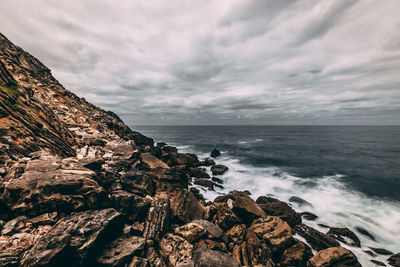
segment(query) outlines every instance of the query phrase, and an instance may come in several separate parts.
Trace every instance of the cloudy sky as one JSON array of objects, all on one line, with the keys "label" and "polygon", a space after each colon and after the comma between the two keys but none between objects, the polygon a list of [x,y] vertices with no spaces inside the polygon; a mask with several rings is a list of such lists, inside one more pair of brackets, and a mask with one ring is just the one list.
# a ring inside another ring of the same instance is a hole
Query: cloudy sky
[{"label": "cloudy sky", "polygon": [[114,111],[131,124],[347,124],[400,124],[400,0],[291,0],[167,1],[163,0],[141,1],[122,0],[116,1],[2,0],[0,31],[16,44],[33,54],[52,70],[54,75],[65,87],[103,108]]}]

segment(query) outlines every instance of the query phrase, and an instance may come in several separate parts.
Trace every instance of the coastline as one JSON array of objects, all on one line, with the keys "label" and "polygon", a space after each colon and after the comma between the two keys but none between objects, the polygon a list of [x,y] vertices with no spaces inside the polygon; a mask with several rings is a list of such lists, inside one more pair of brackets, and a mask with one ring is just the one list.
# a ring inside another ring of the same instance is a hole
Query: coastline
[{"label": "coastline", "polygon": [[[63,88],[51,75],[51,71],[33,57],[0,35],[1,63],[2,74],[0,95],[1,101],[1,165],[0,216],[1,243],[0,264],[6,266],[96,265],[101,266],[336,266],[345,264],[349,266],[360,266],[356,256],[337,242],[340,238],[357,246],[357,239],[348,230],[334,229],[330,236],[301,223],[302,219],[287,202],[264,196],[253,200],[246,191],[234,191],[218,197],[212,202],[205,200],[198,189],[189,186],[192,182],[216,186],[210,177],[216,174],[223,176],[228,171],[225,165],[214,164],[212,159],[204,160],[191,153],[182,153],[175,147],[160,143],[154,144],[154,140],[130,129],[116,114],[98,108]],[[396,265],[400,256],[379,248],[372,253],[388,254]],[[202,166],[211,166],[211,176]]]}]

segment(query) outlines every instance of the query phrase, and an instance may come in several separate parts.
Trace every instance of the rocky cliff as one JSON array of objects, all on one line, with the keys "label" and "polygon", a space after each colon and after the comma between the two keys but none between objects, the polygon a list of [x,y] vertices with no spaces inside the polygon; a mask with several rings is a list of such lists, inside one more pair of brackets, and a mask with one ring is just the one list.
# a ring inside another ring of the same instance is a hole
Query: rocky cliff
[{"label": "rocky cliff", "polygon": [[[333,234],[324,234],[302,223],[301,215],[295,212],[287,203],[267,197],[261,197],[255,201],[245,192],[235,191],[219,197],[212,202],[206,202],[198,190],[189,187],[193,183],[212,189],[216,185],[202,165],[212,165],[212,173],[221,175],[228,170],[224,165],[218,165],[210,158],[200,161],[196,155],[179,153],[177,148],[161,143],[155,145],[152,139],[132,130],[121,121],[116,114],[98,108],[65,89],[52,76],[50,70],[28,53],[13,44],[0,33],[0,266],[257,266],[360,266],[354,254],[340,245],[339,241],[349,241],[349,233],[339,229]],[[398,265],[399,257],[394,254],[391,261]],[[295,233],[309,242],[300,241]],[[218,156],[214,150],[212,156]]]}]

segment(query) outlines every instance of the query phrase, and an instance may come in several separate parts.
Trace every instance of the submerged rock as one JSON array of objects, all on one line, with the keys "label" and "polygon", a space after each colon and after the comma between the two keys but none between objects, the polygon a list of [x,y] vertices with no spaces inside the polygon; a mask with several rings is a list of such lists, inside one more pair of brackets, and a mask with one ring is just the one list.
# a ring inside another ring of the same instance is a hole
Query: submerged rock
[{"label": "submerged rock", "polygon": [[210,157],[215,158],[220,157],[218,156],[222,156],[221,155],[220,151],[215,148],[211,151],[210,156]]},{"label": "submerged rock", "polygon": [[230,169],[226,166],[219,164],[217,165],[213,165],[211,168],[212,174],[215,175],[222,175]]},{"label": "submerged rock", "polygon": [[398,254],[395,254],[389,257],[388,259],[388,263],[392,266],[396,267],[400,267],[400,253],[396,253]]},{"label": "submerged rock", "polygon": [[337,241],[333,238],[326,234],[322,233],[315,229],[311,227],[304,224],[300,224],[295,227],[295,232],[307,240],[307,241],[311,246],[313,248],[318,251],[322,250],[327,248],[340,246],[339,242]]},{"label": "submerged rock", "polygon": [[361,247],[361,244],[359,238],[351,231],[347,228],[339,228],[331,227],[327,234],[344,243],[352,246]]}]

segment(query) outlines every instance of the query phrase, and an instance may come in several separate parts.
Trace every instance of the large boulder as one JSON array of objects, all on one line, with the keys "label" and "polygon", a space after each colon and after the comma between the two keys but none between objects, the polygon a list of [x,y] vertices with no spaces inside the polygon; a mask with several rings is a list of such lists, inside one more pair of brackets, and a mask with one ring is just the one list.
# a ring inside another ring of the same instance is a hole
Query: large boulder
[{"label": "large boulder", "polygon": [[76,167],[72,169],[64,168],[58,157],[51,157],[47,159],[38,159],[29,161],[24,173],[17,179],[12,179],[4,186],[4,190],[0,198],[0,201],[7,205],[10,210],[16,214],[21,214],[31,216],[36,216],[46,212],[59,211],[67,212],[101,208],[109,206],[109,200],[105,191],[96,181],[96,174],[92,171],[88,169]]},{"label": "large boulder", "polygon": [[151,170],[152,169],[163,168],[165,169],[170,167],[165,163],[156,157],[149,153],[144,153],[140,155],[143,164],[146,168]]},{"label": "large boulder", "polygon": [[149,173],[140,171],[135,169],[128,172],[121,176],[119,181],[121,189],[144,197],[147,195],[153,196],[155,192],[156,186],[155,180],[153,176]]},{"label": "large boulder", "polygon": [[293,227],[298,224],[302,222],[301,215],[297,213],[286,203],[269,197],[261,196],[256,201],[256,202],[268,215],[277,216],[288,223],[291,227]]},{"label": "large boulder", "polygon": [[130,237],[121,237],[108,244],[104,249],[100,256],[97,258],[96,262],[98,266],[124,266],[132,260],[133,256],[138,256],[142,252],[145,247],[145,238],[136,236],[132,236]]},{"label": "large boulder", "polygon": [[183,165],[184,165],[188,168],[192,167],[196,167],[200,166],[200,162],[195,154],[183,153],[170,153],[162,155],[162,160],[170,166]]},{"label": "large boulder", "polygon": [[292,230],[288,224],[279,218],[275,216],[269,216],[264,219],[262,218],[255,220],[251,226],[248,230],[252,231],[261,239],[266,240],[269,246],[274,254],[281,254],[281,252],[291,245],[294,241],[292,234]]},{"label": "large boulder", "polygon": [[342,247],[332,247],[320,251],[314,256],[309,260],[307,266],[310,267],[326,267],[330,266],[335,267],[343,267],[348,266],[361,267],[361,265],[358,261],[355,255],[350,251]]},{"label": "large boulder", "polygon": [[124,190],[117,190],[110,193],[110,199],[113,207],[117,210],[125,214],[131,221],[138,220],[142,220],[146,218],[147,212],[151,204],[150,200],[144,197],[142,197],[132,193],[130,193]]},{"label": "large boulder", "polygon": [[361,247],[361,243],[358,237],[352,231],[347,228],[339,228],[334,227],[330,228],[327,234],[333,237],[337,240],[342,242],[348,245],[359,247]]},{"label": "large boulder", "polygon": [[195,196],[191,191],[182,190],[175,195],[172,199],[171,197],[171,202],[172,218],[177,222],[187,223],[193,221],[191,220],[203,219],[205,212],[205,207],[201,203]]},{"label": "large boulder", "polygon": [[149,211],[147,217],[145,224],[144,232],[144,236],[146,240],[150,240],[159,241],[164,234],[169,230],[170,226],[170,216],[171,212],[170,207],[170,203],[168,199],[158,198],[153,201],[152,206]]},{"label": "large boulder", "polygon": [[211,151],[210,156],[210,157],[215,158],[221,156],[221,154],[219,150],[215,148]]},{"label": "large boulder", "polygon": [[217,165],[212,165],[211,170],[212,174],[215,175],[222,175],[230,169],[227,166],[219,164],[215,164]]},{"label": "large boulder", "polygon": [[215,240],[222,241],[225,243],[229,242],[228,241],[228,237],[224,231],[219,227],[212,223],[206,220],[194,220],[193,223],[196,223],[204,227],[206,234],[207,238],[210,239]]},{"label": "large boulder", "polygon": [[298,241],[293,245],[285,250],[280,261],[281,266],[291,266],[306,267],[307,263],[307,262],[313,255],[310,247],[309,247],[305,244],[302,242]]},{"label": "large boulder", "polygon": [[205,178],[210,179],[210,177],[205,168],[202,168],[196,167],[194,168],[190,168],[189,170],[191,177],[200,178]]},{"label": "large boulder", "polygon": [[[253,199],[246,195],[241,196],[235,197],[235,200],[233,201],[232,210],[245,222],[249,224],[255,219],[260,217],[263,218],[267,217],[266,213],[255,203]],[[229,204],[229,199],[228,201],[228,206]]]},{"label": "large boulder", "polygon": [[194,266],[211,267],[219,266],[220,267],[238,267],[240,266],[238,262],[228,254],[218,251],[209,249],[205,249],[201,248],[194,251],[193,252],[193,260]]},{"label": "large boulder", "polygon": [[232,227],[237,224],[242,224],[243,222],[233,211],[226,206],[224,205],[218,205],[217,210],[212,219],[214,223],[224,230],[226,231],[230,229]]},{"label": "large boulder", "polygon": [[206,229],[201,225],[195,222],[191,222],[179,227],[175,228],[174,233],[184,238],[191,243],[192,243],[197,240],[206,235]]},{"label": "large boulder", "polygon": [[96,210],[74,213],[62,219],[34,245],[24,260],[24,266],[54,266],[58,265],[65,266],[81,266],[91,264],[97,254],[99,249],[101,249],[116,235],[121,232],[123,225],[123,219],[120,213],[113,209],[105,209],[103,210]]},{"label": "large boulder", "polygon": [[179,264],[191,263],[193,247],[188,241],[183,238],[179,236],[168,233],[161,239],[159,246],[161,255],[169,262],[170,266],[176,266]]},{"label": "large boulder", "polygon": [[311,227],[304,224],[300,224],[295,227],[295,232],[307,240],[307,241],[311,246],[313,248],[318,251],[331,247],[335,247],[340,246],[339,242],[337,241],[332,237],[326,234],[322,233],[315,229]]}]

